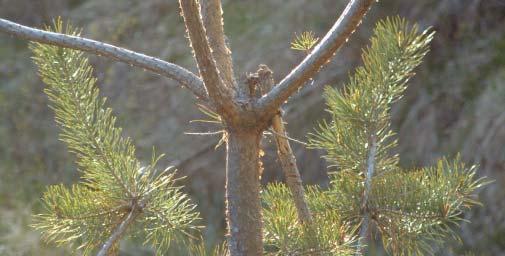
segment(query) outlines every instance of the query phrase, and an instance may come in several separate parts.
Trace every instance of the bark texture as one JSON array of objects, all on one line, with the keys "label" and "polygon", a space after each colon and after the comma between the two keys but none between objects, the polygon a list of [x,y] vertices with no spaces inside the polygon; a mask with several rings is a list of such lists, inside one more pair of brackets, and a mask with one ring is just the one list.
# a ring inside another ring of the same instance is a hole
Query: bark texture
[{"label": "bark texture", "polygon": [[363,220],[360,228],[359,235],[357,256],[361,255],[366,252],[365,246],[367,243],[367,238],[369,233],[370,217],[370,212],[368,208],[368,204],[369,198],[371,192],[372,180],[374,173],[375,169],[375,165],[377,150],[377,143],[375,135],[371,135],[369,141],[370,147],[368,152],[367,165],[367,169],[365,173],[365,180],[364,189],[361,208],[363,216]]},{"label": "bark texture", "polygon": [[191,47],[193,48],[194,54],[200,74],[204,83],[210,98],[215,104],[217,112],[221,115],[230,118],[237,116],[236,109],[233,98],[234,95],[233,90],[224,86],[218,71],[215,59],[212,54],[212,50],[209,45],[208,39],[206,35],[206,31],[203,24],[198,1],[192,0],[181,0],[180,3],[184,20],[190,40]]},{"label": "bark texture", "polygon": [[25,26],[0,18],[0,31],[32,41],[80,50],[109,58],[148,70],[160,75],[173,79],[190,90],[197,97],[201,99],[206,99],[207,95],[201,79],[186,69],[175,64],[163,60],[126,49],[105,43],[85,38],[46,31]]},{"label": "bark texture", "polygon": [[259,195],[260,191],[259,174],[259,158],[258,158],[261,135],[258,131],[244,132],[231,131],[228,135],[227,148],[227,166],[226,193],[227,209],[226,213],[228,224],[228,242],[231,255],[236,256],[262,255],[263,250],[262,237],[262,219],[260,199]]},{"label": "bark texture", "polygon": [[339,18],[319,43],[315,46],[313,51],[296,67],[270,92],[259,101],[259,108],[267,112],[271,112],[277,109],[306,82],[320,71],[321,67],[327,63],[335,54],[336,51],[346,42],[349,37],[356,29],[362,21],[363,18],[375,0],[351,0]]},{"label": "bark texture", "polygon": [[201,3],[201,10],[204,24],[206,29],[210,47],[211,47],[213,56],[215,60],[222,79],[224,83],[227,87],[234,87],[236,83],[234,78],[232,56],[224,34],[224,25],[222,15],[222,5],[220,0],[203,0]]},{"label": "bark texture", "polygon": [[136,217],[141,213],[140,209],[135,206],[134,206],[126,217],[118,226],[113,232],[109,238],[102,246],[100,250],[97,254],[97,256],[107,256],[110,252],[113,247],[116,246],[119,240],[123,235],[131,224],[134,222]]},{"label": "bark texture", "polygon": [[311,213],[305,198],[305,193],[299,171],[297,165],[295,156],[287,138],[287,133],[280,113],[272,119],[272,128],[276,134],[275,139],[278,157],[286,180],[286,183],[290,190],[297,210],[299,221],[303,223],[312,223],[312,218]]}]

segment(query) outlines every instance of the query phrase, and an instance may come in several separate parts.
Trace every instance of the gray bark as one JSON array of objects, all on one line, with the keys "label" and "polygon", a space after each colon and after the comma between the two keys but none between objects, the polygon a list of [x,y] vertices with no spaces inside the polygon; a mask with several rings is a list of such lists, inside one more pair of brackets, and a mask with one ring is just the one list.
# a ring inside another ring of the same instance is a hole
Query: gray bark
[{"label": "gray bark", "polygon": [[109,252],[114,245],[116,245],[119,240],[124,234],[128,228],[134,221],[136,217],[140,214],[140,209],[134,206],[133,208],[126,217],[113,232],[109,238],[102,246],[100,250],[97,254],[97,256],[107,256]]},{"label": "gray bark", "polygon": [[184,20],[190,40],[190,44],[193,49],[195,54],[194,56],[201,76],[210,99],[215,105],[218,114],[226,118],[236,118],[238,115],[237,110],[237,106],[234,101],[234,91],[230,88],[225,86],[219,74],[219,71],[210,46],[203,23],[198,1],[194,0],[180,0],[180,4]]},{"label": "gray bark", "polygon": [[167,62],[157,58],[149,56],[126,49],[105,43],[92,40],[80,37],[51,32],[37,29],[25,26],[0,18],[0,32],[4,32],[18,37],[27,39],[31,41],[43,43],[68,48],[79,50],[102,56],[122,62],[148,70],[160,75],[173,79],[190,90],[199,98],[205,100],[207,96],[202,80],[191,72],[184,68],[172,63]]},{"label": "gray bark", "polygon": [[203,0],[200,1],[203,20],[210,47],[211,47],[213,56],[215,60],[222,79],[226,87],[234,87],[236,83],[234,78],[233,65],[230,47],[226,42],[224,31],[224,25],[222,15],[222,7],[221,0]]},{"label": "gray bark", "polygon": [[279,114],[272,119],[272,129],[278,134],[283,136],[274,136],[276,141],[278,157],[286,179],[286,183],[292,194],[297,211],[299,220],[302,223],[311,223],[312,221],[311,213],[305,198],[305,193],[299,171],[297,167],[296,159],[287,138],[287,134],[281,115]]},{"label": "gray bark", "polygon": [[258,108],[267,112],[274,112],[293,94],[311,78],[318,73],[322,66],[326,64],[334,55],[337,50],[346,42],[349,37],[361,23],[362,19],[374,1],[375,0],[351,0],[339,18],[319,43],[315,46],[313,51],[297,66],[270,92],[258,102]]},{"label": "gray bark", "polygon": [[226,196],[227,208],[226,213],[228,224],[228,244],[231,255],[236,256],[262,255],[263,250],[262,237],[262,220],[260,198],[259,167],[259,148],[261,136],[259,132],[255,131],[246,132],[232,131],[228,135],[227,147]]},{"label": "gray bark", "polygon": [[372,180],[374,174],[377,149],[377,143],[375,135],[371,135],[369,141],[370,148],[369,149],[367,163],[367,170],[365,174],[365,180],[364,189],[361,208],[363,213],[363,217],[360,229],[358,241],[358,250],[357,255],[362,255],[366,249],[367,237],[368,237],[370,221],[370,212],[368,208],[369,198],[371,192]]}]

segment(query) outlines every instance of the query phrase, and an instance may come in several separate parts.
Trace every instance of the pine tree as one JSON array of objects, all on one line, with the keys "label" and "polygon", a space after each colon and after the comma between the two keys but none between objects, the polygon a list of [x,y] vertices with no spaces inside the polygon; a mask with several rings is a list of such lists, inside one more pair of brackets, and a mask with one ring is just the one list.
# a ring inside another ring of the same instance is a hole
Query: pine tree
[{"label": "pine tree", "polygon": [[307,198],[315,219],[313,228],[297,223],[292,205],[288,202],[289,192],[284,185],[271,185],[263,197],[265,204],[265,236],[271,248],[279,255],[301,255],[305,252],[319,252],[325,255],[352,255],[355,246],[358,256],[365,249],[370,233],[380,235],[385,248],[394,255],[424,255],[433,253],[433,245],[448,237],[457,237],[454,228],[463,217],[464,210],[478,204],[473,195],[476,189],[488,182],[483,179],[475,179],[476,166],[466,166],[458,156],[452,160],[442,159],[435,166],[409,170],[402,169],[399,165],[399,156],[393,153],[398,143],[390,126],[390,106],[400,99],[404,92],[408,81],[413,75],[413,69],[419,65],[429,49],[434,33],[427,30],[419,33],[417,25],[411,26],[402,18],[390,18],[377,23],[369,46],[362,53],[363,66],[358,67],[342,91],[327,86],[324,94],[331,119],[320,123],[314,133],[309,134],[309,147],[326,150],[325,160],[333,166],[337,166],[339,170],[330,174],[331,186],[326,190],[311,186]]},{"label": "pine tree", "polygon": [[[72,243],[86,255],[99,250],[98,255],[104,255],[116,249],[120,238],[128,234],[144,236],[146,242],[156,247],[158,252],[163,252],[174,242],[187,242],[199,228],[196,224],[199,215],[194,210],[195,206],[176,184],[175,172],[170,167],[164,170],[159,170],[156,164],[161,157],[154,153],[150,165],[143,166],[135,155],[135,148],[130,138],[122,138],[122,129],[117,126],[111,109],[106,107],[106,100],[100,97],[91,66],[82,52],[33,42],[30,46],[42,80],[47,86],[45,92],[49,97],[56,121],[61,129],[61,140],[67,144],[69,151],[76,155],[76,160],[82,178],[80,182],[69,187],[62,185],[55,185],[48,187],[43,197],[45,213],[37,216],[34,226],[41,231],[46,240],[59,244]],[[64,26],[61,20],[56,20],[54,26],[54,31],[76,36],[80,33],[70,25]]]},{"label": "pine tree", "polygon": [[[198,214],[193,211],[194,206],[176,184],[175,174],[169,170],[159,171],[156,164],[160,158],[153,153],[151,164],[143,166],[135,156],[135,149],[130,139],[123,138],[111,110],[105,107],[105,100],[99,97],[91,67],[81,51],[103,56],[144,69],[174,80],[192,92],[200,104],[213,112],[223,125],[226,145],[226,195],[228,239],[226,249],[216,248],[212,255],[228,254],[232,256],[272,254],[284,255],[317,254],[344,255],[353,254],[366,243],[371,223],[375,224],[387,248],[398,254],[429,250],[429,242],[452,233],[450,225],[461,218],[462,209],[476,204],[470,195],[483,181],[473,179],[476,167],[466,167],[457,159],[453,161],[443,160],[435,167],[409,171],[402,170],[398,165],[398,157],[389,155],[396,145],[393,132],[389,128],[389,106],[402,95],[408,79],[427,51],[427,45],[432,37],[431,33],[418,34],[403,21],[391,20],[379,24],[371,45],[363,54],[364,63],[342,93],[327,88],[326,97],[332,121],[320,123],[319,129],[309,138],[312,147],[326,149],[328,162],[339,165],[340,171],[332,175],[332,187],[327,190],[309,186],[305,195],[297,169],[292,167],[284,172],[296,178],[287,180],[290,186],[270,186],[263,196],[263,214],[260,193],[260,141],[264,132],[272,126],[274,131],[286,138],[279,109],[295,93],[314,77],[357,28],[375,0],[350,0],[343,13],[320,41],[314,39],[312,34],[305,34],[291,46],[307,51],[307,56],[278,83],[273,82],[269,67],[261,67],[253,83],[245,83],[235,78],[231,51],[225,39],[221,0],[179,0],[181,12],[199,73],[195,74],[178,65],[112,45],[80,37],[78,31],[57,22],[55,32],[43,31],[0,19],[0,31],[33,41],[32,48],[39,71],[62,131],[62,139],[76,156],[82,180],[69,188],[63,185],[50,186],[42,198],[47,212],[39,216],[35,227],[41,230],[47,240],[62,244],[72,243],[88,254],[95,251],[102,256],[117,249],[119,238],[128,235],[140,235],[161,254],[174,242],[186,244],[193,255],[206,255],[203,241],[191,241],[192,236],[198,236]],[[292,165],[297,165],[286,140],[277,140],[280,160]]]}]

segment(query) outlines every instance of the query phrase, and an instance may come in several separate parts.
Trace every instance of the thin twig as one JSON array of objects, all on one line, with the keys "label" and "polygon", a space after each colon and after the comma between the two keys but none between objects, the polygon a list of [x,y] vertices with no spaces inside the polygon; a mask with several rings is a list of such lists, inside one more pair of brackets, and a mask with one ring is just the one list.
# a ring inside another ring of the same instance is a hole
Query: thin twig
[{"label": "thin twig", "polygon": [[190,120],[189,123],[209,123],[218,124],[222,124],[222,122],[220,121],[208,120],[200,119],[196,119],[194,120]]},{"label": "thin twig", "polygon": [[370,221],[370,210],[368,209],[369,199],[371,191],[372,179],[374,174],[375,166],[375,159],[377,151],[377,144],[376,137],[373,133],[370,137],[369,142],[370,147],[369,149],[367,163],[367,171],[365,175],[365,183],[363,196],[361,204],[361,208],[363,212],[363,217],[360,229],[358,243],[357,251],[356,255],[362,255],[364,250],[367,239]]},{"label": "thin twig", "polygon": [[184,132],[184,134],[191,135],[204,135],[202,136],[209,135],[214,135],[221,134],[225,132],[224,130],[220,130],[222,131],[208,132]]},{"label": "thin twig", "polygon": [[100,250],[97,254],[97,256],[106,256],[110,250],[118,241],[130,225],[140,213],[141,212],[138,208],[134,206],[127,216],[113,232],[106,242],[105,242]]},{"label": "thin twig", "polygon": [[275,136],[289,140],[305,146],[309,146],[308,145],[307,143],[297,139],[290,137],[286,135],[281,134],[277,132],[272,129],[267,130],[274,136]]},{"label": "thin twig", "polygon": [[180,66],[163,60],[126,49],[105,43],[81,37],[46,31],[25,26],[0,18],[0,31],[9,34],[32,41],[68,48],[79,50],[102,56],[148,70],[165,77],[171,78],[187,88],[198,98],[206,101],[207,95],[202,80],[197,76],[188,70]]}]

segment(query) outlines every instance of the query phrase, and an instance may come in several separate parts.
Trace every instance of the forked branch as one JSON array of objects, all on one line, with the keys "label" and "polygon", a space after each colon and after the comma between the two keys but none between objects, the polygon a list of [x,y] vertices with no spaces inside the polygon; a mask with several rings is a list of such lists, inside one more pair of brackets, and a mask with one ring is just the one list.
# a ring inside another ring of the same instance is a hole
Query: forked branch
[{"label": "forked branch", "polygon": [[199,70],[210,98],[212,100],[216,107],[218,114],[223,115],[235,116],[236,111],[236,107],[233,101],[233,92],[231,88],[225,87],[220,77],[214,58],[213,58],[200,13],[200,9],[198,1],[194,0],[179,0],[182,11],[182,13],[189,37],[191,47],[193,48],[196,61]]},{"label": "forked branch", "polygon": [[233,67],[231,52],[225,38],[224,27],[222,15],[223,16],[221,0],[200,0],[203,20],[207,35],[214,59],[215,59],[217,67],[226,86],[231,87],[235,85]]},{"label": "forked branch", "polygon": [[320,68],[328,62],[333,57],[335,53],[346,41],[359,25],[370,7],[375,0],[351,0],[339,18],[321,41],[315,46],[313,51],[296,67],[271,91],[259,100],[258,105],[259,110],[266,113],[275,114],[278,108],[295,92],[312,77],[319,72]]},{"label": "forked branch", "polygon": [[153,57],[149,56],[126,49],[105,43],[85,38],[46,31],[25,26],[0,18],[0,31],[9,34],[32,41],[64,47],[83,51],[113,59],[117,61],[125,63],[142,68],[172,79],[189,89],[196,97],[204,100],[208,98],[202,80],[197,76],[188,70],[175,64]]}]

